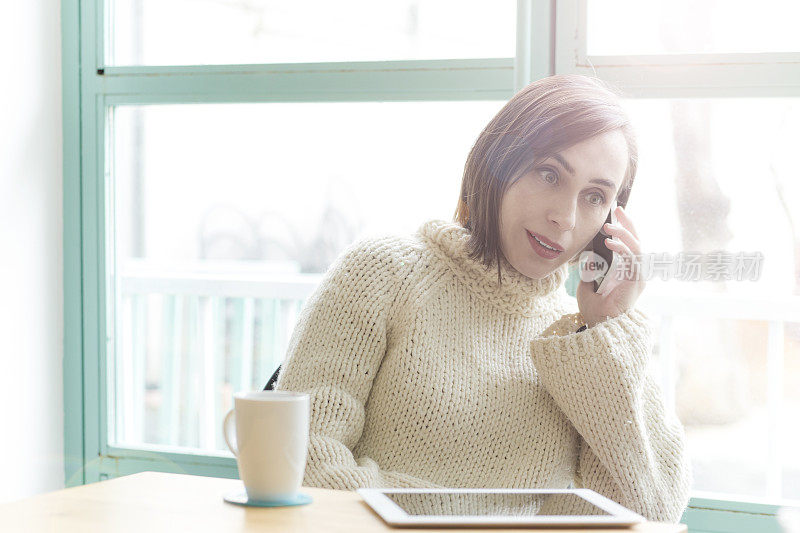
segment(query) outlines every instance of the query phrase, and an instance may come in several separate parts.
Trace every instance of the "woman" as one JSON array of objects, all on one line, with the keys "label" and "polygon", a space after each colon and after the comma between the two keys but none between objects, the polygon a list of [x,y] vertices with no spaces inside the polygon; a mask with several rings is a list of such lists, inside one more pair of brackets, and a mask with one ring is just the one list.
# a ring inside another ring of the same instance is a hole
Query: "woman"
[{"label": "woman", "polygon": [[364,487],[429,487],[590,488],[653,520],[678,522],[688,501],[691,478],[683,428],[673,412],[665,410],[659,388],[647,371],[652,335],[647,319],[634,305],[645,281],[627,278],[604,297],[594,293],[591,282],[580,282],[575,301],[563,288],[568,268],[600,230],[618,238],[607,245],[622,255],[640,254],[638,234],[623,208],[617,208],[618,226],[603,225],[615,199],[624,205],[637,169],[637,151],[633,131],[615,93],[596,79],[563,74],[534,82],[515,95],[484,129],[468,156],[455,222],[428,220],[414,235],[375,237],[356,242],[340,255],[300,314],[276,389],[308,392],[312,401],[310,439],[304,485],[341,489]]}]

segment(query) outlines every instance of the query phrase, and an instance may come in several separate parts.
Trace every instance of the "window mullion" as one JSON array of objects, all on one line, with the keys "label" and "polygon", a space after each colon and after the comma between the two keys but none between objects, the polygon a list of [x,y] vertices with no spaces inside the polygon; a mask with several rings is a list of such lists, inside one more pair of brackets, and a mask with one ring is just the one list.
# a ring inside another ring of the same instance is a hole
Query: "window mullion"
[{"label": "window mullion", "polygon": [[555,2],[550,0],[517,0],[517,50],[515,60],[515,67],[514,92],[518,91],[533,81],[552,75],[554,71],[554,54],[552,22],[555,14]]},{"label": "window mullion", "polygon": [[482,59],[270,65],[157,67],[109,67],[102,75],[90,74],[91,90],[116,98],[129,97],[131,102],[154,103],[214,102],[347,101],[470,100],[508,99],[513,93],[514,58]]}]

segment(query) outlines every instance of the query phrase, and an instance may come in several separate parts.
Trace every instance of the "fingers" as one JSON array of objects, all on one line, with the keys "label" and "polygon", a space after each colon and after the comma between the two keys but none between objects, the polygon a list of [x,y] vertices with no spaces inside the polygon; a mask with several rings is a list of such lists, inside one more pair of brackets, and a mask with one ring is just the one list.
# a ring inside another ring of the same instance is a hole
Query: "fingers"
[{"label": "fingers", "polygon": [[622,206],[618,206],[615,213],[619,222],[621,222],[630,229],[630,231],[634,237],[638,240],[638,234],[636,230],[635,226],[630,218],[627,214]]},{"label": "fingers", "polygon": [[[624,227],[615,224],[605,223],[603,229],[613,237],[619,238],[626,246],[626,247],[632,254],[637,255],[641,254],[640,244],[635,235],[630,231]],[[610,240],[606,238],[606,243]],[[617,241],[610,241],[613,242],[619,242]]]},{"label": "fingers", "polygon": [[607,247],[612,250],[622,255],[634,255],[630,248],[622,241],[615,241],[610,238],[606,238],[604,242]]},{"label": "fingers", "polygon": [[[625,243],[606,238],[605,241],[606,246],[613,251],[623,256],[627,256],[630,261],[635,261],[635,256],[630,249]],[[615,274],[623,277],[619,279],[626,279],[628,280],[633,279],[634,271],[628,266],[628,262],[624,264],[627,266],[620,267],[624,270],[622,274]]]}]

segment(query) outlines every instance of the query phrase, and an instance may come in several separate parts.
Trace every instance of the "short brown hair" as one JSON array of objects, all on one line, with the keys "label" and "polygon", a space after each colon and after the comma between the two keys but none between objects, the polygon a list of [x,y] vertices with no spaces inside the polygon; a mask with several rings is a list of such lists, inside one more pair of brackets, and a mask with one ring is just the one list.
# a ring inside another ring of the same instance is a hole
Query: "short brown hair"
[{"label": "short brown hair", "polygon": [[500,254],[499,212],[502,199],[508,188],[540,162],[558,152],[582,141],[603,133],[619,129],[626,139],[629,157],[626,175],[617,197],[618,205],[626,205],[637,170],[638,150],[634,131],[628,117],[620,103],[621,92],[601,79],[575,74],[564,74],[543,78],[528,85],[513,96],[486,126],[477,139],[466,160],[459,200],[454,217],[455,221],[470,231],[471,235],[467,244],[469,256],[489,267],[496,261],[500,278]]}]

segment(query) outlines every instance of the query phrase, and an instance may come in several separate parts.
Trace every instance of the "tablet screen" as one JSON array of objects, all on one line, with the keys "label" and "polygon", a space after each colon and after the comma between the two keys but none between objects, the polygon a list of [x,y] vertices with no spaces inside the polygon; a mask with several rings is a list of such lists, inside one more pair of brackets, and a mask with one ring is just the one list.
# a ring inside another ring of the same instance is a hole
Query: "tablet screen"
[{"label": "tablet screen", "polygon": [[578,495],[569,493],[499,493],[463,492],[459,493],[441,492],[421,493],[417,492],[405,493],[397,493],[385,492],[384,495],[391,500],[409,515],[447,515],[456,516],[460,515],[481,516],[555,516],[559,515],[604,516],[611,516],[611,514]]}]

